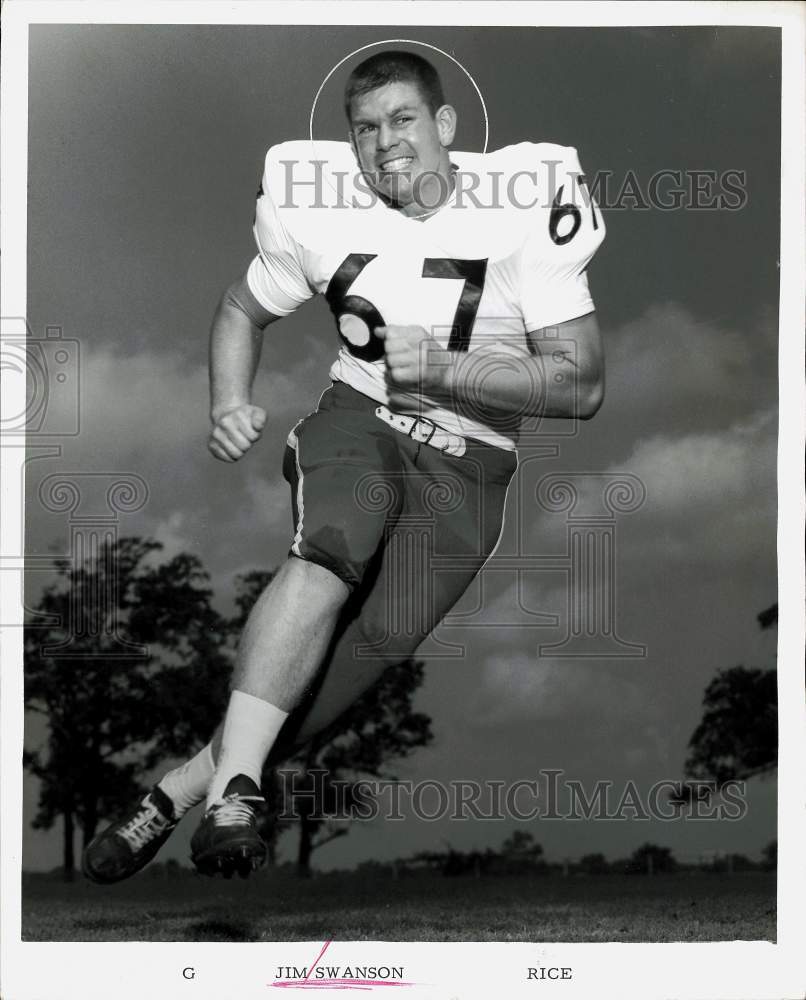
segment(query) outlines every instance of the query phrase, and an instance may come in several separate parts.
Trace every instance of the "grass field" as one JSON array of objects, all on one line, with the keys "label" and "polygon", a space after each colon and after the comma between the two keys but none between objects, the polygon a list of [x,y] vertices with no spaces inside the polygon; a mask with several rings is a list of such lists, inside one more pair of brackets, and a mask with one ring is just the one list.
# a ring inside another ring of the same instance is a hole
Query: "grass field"
[{"label": "grass field", "polygon": [[268,871],[246,881],[209,879],[186,872],[152,877],[148,873],[110,888],[95,886],[79,878],[73,884],[33,875],[24,877],[22,925],[24,941],[248,941],[335,940],[647,942],[775,939],[775,873],[751,872],[726,875],[700,872],[650,876],[632,875],[571,876],[547,875],[445,878],[434,874],[394,879],[358,873],[333,873],[302,881],[283,871]]}]

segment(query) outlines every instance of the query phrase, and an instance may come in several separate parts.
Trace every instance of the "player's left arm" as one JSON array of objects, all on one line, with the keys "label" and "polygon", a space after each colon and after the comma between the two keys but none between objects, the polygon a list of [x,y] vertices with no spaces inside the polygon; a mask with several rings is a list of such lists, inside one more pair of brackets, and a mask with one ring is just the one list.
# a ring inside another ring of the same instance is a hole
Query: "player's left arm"
[{"label": "player's left arm", "polygon": [[494,348],[485,349],[451,359],[446,378],[446,391],[462,404],[472,403],[480,408],[495,412],[554,418],[590,419],[597,413],[604,399],[604,353],[596,312],[591,313],[526,334],[532,356],[519,358],[508,354],[496,355]]},{"label": "player's left arm", "polygon": [[513,344],[511,331],[504,322],[498,335],[487,331],[486,343],[462,352],[447,351],[421,327],[387,327],[375,332],[384,339],[388,376],[391,387],[419,391],[477,419],[481,414],[590,419],[600,409],[604,394],[604,365],[602,341],[587,278],[587,266],[605,236],[604,221],[592,198],[573,147],[552,147],[543,150],[552,169],[543,176],[547,195],[531,214],[524,242],[510,260],[508,277],[523,321],[526,343]]},{"label": "player's left arm", "polygon": [[604,397],[604,361],[601,337],[595,311],[527,334],[531,355],[498,352],[494,346],[470,352],[447,351],[419,326],[390,326],[378,328],[375,333],[384,340],[390,388],[424,393],[460,412],[488,412],[505,415],[590,419],[598,410]]}]

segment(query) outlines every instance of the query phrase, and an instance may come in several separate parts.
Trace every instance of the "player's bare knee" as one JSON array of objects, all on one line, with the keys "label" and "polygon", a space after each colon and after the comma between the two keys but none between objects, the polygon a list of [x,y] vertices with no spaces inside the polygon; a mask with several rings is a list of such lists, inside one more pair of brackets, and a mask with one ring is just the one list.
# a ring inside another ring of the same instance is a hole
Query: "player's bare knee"
[{"label": "player's bare knee", "polygon": [[318,563],[290,555],[282,571],[291,585],[310,597],[312,603],[324,603],[337,608],[343,606],[350,594],[350,588],[336,573]]}]

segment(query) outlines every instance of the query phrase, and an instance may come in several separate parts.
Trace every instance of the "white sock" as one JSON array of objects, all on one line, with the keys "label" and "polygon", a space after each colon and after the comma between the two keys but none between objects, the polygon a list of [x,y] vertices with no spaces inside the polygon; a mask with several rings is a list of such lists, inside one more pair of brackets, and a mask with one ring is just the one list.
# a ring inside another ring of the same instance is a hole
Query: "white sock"
[{"label": "white sock", "polygon": [[158,783],[158,787],[172,800],[176,817],[180,817],[191,808],[204,799],[215,770],[215,763],[212,752],[212,744],[207,744],[197,755],[180,766],[166,773]]},{"label": "white sock", "polygon": [[263,765],[288,713],[266,701],[235,689],[232,693],[226,715],[217,765],[207,793],[207,808],[222,798],[227,785],[235,775],[244,774],[260,786]]}]

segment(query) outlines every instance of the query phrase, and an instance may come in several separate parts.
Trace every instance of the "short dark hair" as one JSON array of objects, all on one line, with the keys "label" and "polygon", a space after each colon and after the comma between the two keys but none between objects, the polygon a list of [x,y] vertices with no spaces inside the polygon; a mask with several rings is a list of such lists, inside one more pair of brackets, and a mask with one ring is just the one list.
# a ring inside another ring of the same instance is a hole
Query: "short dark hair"
[{"label": "short dark hair", "polygon": [[441,81],[436,70],[428,60],[414,53],[400,50],[387,50],[376,54],[366,59],[353,69],[345,87],[345,110],[348,120],[351,121],[351,106],[354,99],[390,83],[399,82],[408,82],[416,84],[432,115],[445,103]]}]

